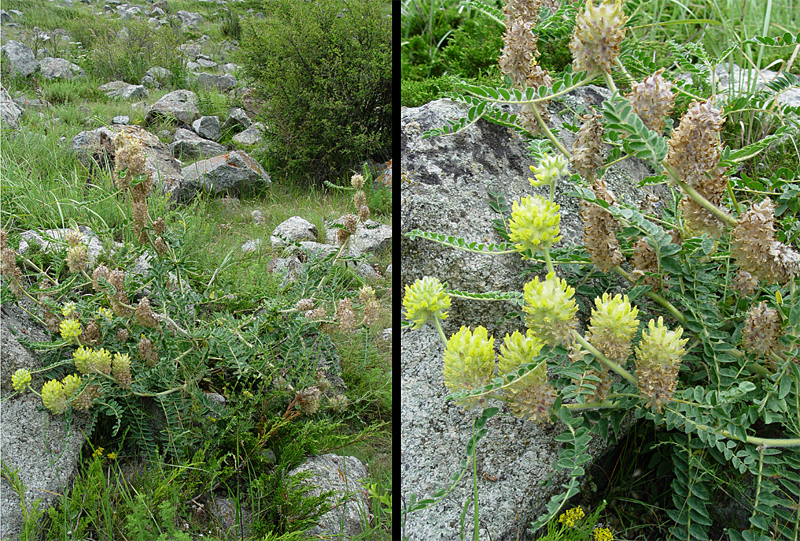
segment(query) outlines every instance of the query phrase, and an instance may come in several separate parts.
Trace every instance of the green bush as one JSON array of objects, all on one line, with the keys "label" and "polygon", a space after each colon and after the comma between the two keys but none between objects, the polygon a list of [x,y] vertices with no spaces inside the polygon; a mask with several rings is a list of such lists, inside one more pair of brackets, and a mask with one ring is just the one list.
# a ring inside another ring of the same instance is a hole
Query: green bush
[{"label": "green bush", "polygon": [[391,19],[384,15],[384,2],[377,0],[356,0],[345,4],[341,1],[318,3],[271,0],[264,3],[268,18],[263,21],[252,20],[245,26],[241,46],[241,62],[248,77],[254,80],[254,86],[266,102],[264,117],[270,153],[280,174],[316,183],[342,176],[357,163],[386,149],[391,141],[392,111]]}]

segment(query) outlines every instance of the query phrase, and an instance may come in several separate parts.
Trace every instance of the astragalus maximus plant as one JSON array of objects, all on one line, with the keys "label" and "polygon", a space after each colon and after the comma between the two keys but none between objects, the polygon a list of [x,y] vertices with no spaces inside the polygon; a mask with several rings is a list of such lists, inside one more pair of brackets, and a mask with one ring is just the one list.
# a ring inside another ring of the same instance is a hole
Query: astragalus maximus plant
[{"label": "astragalus maximus plant", "polygon": [[[729,532],[731,539],[798,538],[800,487],[800,362],[797,336],[800,329],[800,255],[782,231],[770,196],[738,190],[736,170],[790,130],[783,126],[759,142],[734,151],[724,145],[721,136],[726,117],[724,96],[695,96],[673,128],[670,116],[685,85],[675,83],[680,70],[655,69],[637,82],[627,66],[656,66],[630,47],[624,56],[627,17],[623,0],[588,1],[573,21],[564,22],[562,10],[548,18],[546,25],[572,25],[573,70],[556,79],[538,75],[536,39],[540,2],[510,2],[504,11],[506,31],[500,67],[510,83],[505,89],[454,82],[460,91],[450,96],[471,106],[467,117],[426,133],[424,137],[451,135],[482,118],[530,137],[544,138],[532,145],[532,187],[549,187],[549,197],[533,194],[514,202],[501,243],[479,244],[438,232],[412,231],[406,235],[490,255],[517,253],[541,273],[526,284],[521,295],[452,291],[442,285],[448,276],[426,277],[406,289],[405,314],[410,325],[434,324],[446,346],[442,367],[451,398],[464,407],[484,407],[478,427],[499,410],[487,407],[489,397],[506,402],[513,416],[542,423],[563,422],[567,430],[558,440],[567,444],[556,467],[570,473],[567,491],[550,501],[547,512],[531,526],[536,530],[557,514],[577,489],[591,435],[614,440],[625,415],[643,418],[672,431],[675,473],[671,533],[678,539],[708,538],[713,487],[707,471],[715,461],[757,482],[749,529]],[[586,284],[571,284],[572,276],[558,267],[576,261],[558,248],[560,208],[554,201],[555,185],[561,181],[573,187],[567,195],[581,199],[587,277],[615,275],[629,286],[628,295],[614,294]],[[484,327],[464,328],[448,339],[438,322],[447,316],[451,296],[492,300],[514,300],[520,307],[520,331],[497,341]],[[633,157],[645,160],[656,171],[649,184],[664,184],[673,201],[643,211],[621,204],[602,178],[611,162]],[[602,81],[613,92],[600,111],[584,111],[575,145],[570,152],[549,127],[545,104],[591,81]],[[596,291],[587,332],[579,331],[575,286]],[[684,47],[670,43],[678,67],[692,67]],[[612,70],[631,86],[625,98],[617,89]],[[410,513],[434,502],[414,500],[403,512]],[[469,2],[500,20],[500,12],[473,0]],[[472,451],[486,430],[477,430],[469,444]],[[776,44],[766,38],[752,38],[752,44]],[[775,83],[777,89],[792,85],[793,78]],[[702,70],[692,69],[693,77],[703,77]],[[516,106],[516,115],[501,107]]]}]

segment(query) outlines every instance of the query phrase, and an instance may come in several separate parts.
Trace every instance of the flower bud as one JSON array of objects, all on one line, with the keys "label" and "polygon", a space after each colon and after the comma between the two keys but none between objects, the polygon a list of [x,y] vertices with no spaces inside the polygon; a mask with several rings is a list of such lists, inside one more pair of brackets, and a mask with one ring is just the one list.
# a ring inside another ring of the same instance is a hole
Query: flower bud
[{"label": "flower bud", "polygon": [[554,155],[546,155],[540,162],[539,166],[529,166],[534,173],[536,180],[529,178],[531,185],[535,186],[551,185],[561,177],[569,173],[567,160],[559,153]]},{"label": "flower bud", "polygon": [[30,372],[26,369],[18,369],[12,376],[12,385],[15,391],[22,392],[27,389],[32,379]]},{"label": "flower bud", "polygon": [[550,345],[567,344],[572,342],[573,338],[572,334],[577,325],[575,316],[577,312],[577,306],[573,297],[575,290],[568,285],[566,281],[557,277],[552,272],[547,275],[545,280],[539,281],[538,276],[524,285],[524,299],[526,304],[523,308],[527,315],[526,323],[536,336]]},{"label": "flower bud", "polygon": [[93,351],[90,358],[89,366],[89,370],[102,373],[108,375],[111,373],[111,368],[112,360],[110,352],[102,347],[101,349]]},{"label": "flower bud", "polygon": [[671,91],[673,83],[663,78],[664,69],[662,68],[639,83],[632,86],[632,92],[626,96],[629,100],[635,112],[649,129],[660,134],[664,128],[666,119],[671,113],[674,106],[675,95]]},{"label": "flower bud", "polygon": [[68,247],[66,260],[69,270],[73,273],[79,273],[87,269],[88,261],[88,255],[86,245],[82,244]]},{"label": "flower bud", "polygon": [[75,397],[82,383],[81,379],[78,375],[74,374],[70,374],[63,378],[62,382],[64,389],[64,396],[67,401]]},{"label": "flower bud", "polygon": [[427,276],[417,280],[412,286],[406,285],[403,305],[406,311],[406,319],[414,324],[413,328],[417,329],[421,327],[432,317],[442,320],[449,317],[445,310],[450,308],[451,299],[444,291],[442,285],[437,278]]},{"label": "flower bud", "polygon": [[80,347],[73,351],[73,363],[78,371],[84,374],[90,374],[90,364],[92,360],[93,350],[80,345]]},{"label": "flower bud", "polygon": [[[453,334],[447,343],[444,355],[444,367],[443,372],[446,386],[451,392],[473,390],[486,384],[494,374],[495,367],[494,338],[487,336],[487,330],[481,326],[477,327],[473,333],[469,328],[462,326],[459,332]],[[467,398],[456,402],[461,406],[469,409],[479,405],[478,400]]]},{"label": "flower bud", "polygon": [[128,354],[115,353],[112,362],[112,375],[122,389],[128,389],[132,381],[131,373],[130,371],[131,361]]},{"label": "flower bud", "polygon": [[561,239],[559,227],[560,219],[559,206],[539,196],[521,198],[520,202],[514,201],[512,214],[509,226],[510,232],[509,237],[519,251],[546,249]]}]

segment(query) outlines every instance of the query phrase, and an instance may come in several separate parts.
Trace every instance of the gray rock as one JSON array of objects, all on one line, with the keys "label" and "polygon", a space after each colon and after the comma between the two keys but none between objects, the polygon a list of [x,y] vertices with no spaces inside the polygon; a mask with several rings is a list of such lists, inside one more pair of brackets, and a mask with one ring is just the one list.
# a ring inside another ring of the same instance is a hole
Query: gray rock
[{"label": "gray rock", "polygon": [[[718,91],[721,96],[727,96],[730,92],[735,96],[752,94],[749,85],[752,84],[755,92],[765,89],[766,84],[778,76],[778,72],[770,70],[761,70],[757,72],[753,69],[743,69],[734,63],[731,70],[729,63],[721,63],[715,68],[712,78],[716,83]],[[800,88],[792,87],[778,94],[777,99],[778,103],[794,107],[800,106]]]},{"label": "gray rock", "polygon": [[[382,225],[372,220],[368,220],[364,223],[359,223],[354,234],[348,239],[349,247],[346,253],[351,257],[358,257],[366,253],[375,253],[386,250],[391,251],[392,243],[392,227],[387,225]],[[330,227],[326,229],[326,243],[331,244],[338,244],[337,239],[337,228]],[[343,216],[333,221],[334,224],[343,225]]]},{"label": "gray rock", "polygon": [[229,116],[223,124],[222,127],[223,130],[233,127],[235,129],[245,129],[251,126],[252,122],[243,109],[238,107],[230,110]]},{"label": "gray rock", "polygon": [[171,13],[171,7],[167,0],[159,0],[153,3],[153,9],[160,9],[164,11],[166,13]]},{"label": "gray rock", "polygon": [[117,11],[119,15],[121,20],[130,20],[134,18],[142,13],[142,8],[138,6],[129,6],[125,5],[123,6],[118,6]]},{"label": "gray rock", "polygon": [[148,87],[160,88],[167,83],[171,74],[170,71],[161,67],[155,66],[148,69],[147,71],[140,81],[140,85]]},{"label": "gray rock", "polygon": [[131,85],[122,81],[113,81],[97,87],[99,91],[105,92],[107,97],[123,100],[138,98],[145,98],[149,96],[149,92],[143,85]]},{"label": "gray rock", "polygon": [[[85,441],[84,431],[88,429],[88,416],[84,414],[73,415],[70,421],[64,415],[53,415],[48,411],[42,411],[42,403],[39,397],[30,392],[15,396],[5,392],[5,380],[18,368],[23,368],[25,363],[38,370],[44,366],[35,353],[20,345],[14,336],[26,336],[37,341],[52,340],[51,336],[16,305],[10,303],[3,306],[0,321],[0,334],[2,338],[2,349],[0,355],[0,371],[3,375],[3,403],[0,409],[0,458],[5,466],[18,471],[19,478],[25,489],[24,496],[28,507],[41,498],[40,510],[44,510],[57,503],[59,494],[64,492],[71,478],[75,475],[82,446]],[[22,532],[23,517],[19,498],[5,476],[0,481],[0,539],[16,538]],[[32,383],[40,391],[42,381],[41,376],[33,375]]]},{"label": "gray rock", "polygon": [[[492,220],[499,218],[488,205],[488,192],[504,193],[510,205],[521,197],[536,194],[547,196],[549,187],[532,188],[528,180],[532,175],[529,166],[536,163],[528,156],[526,141],[510,135],[507,129],[481,120],[454,136],[421,139],[426,130],[447,125],[447,119],[454,120],[466,115],[466,109],[448,100],[437,100],[419,108],[404,108],[401,112],[401,161],[410,181],[401,183],[401,255],[403,263],[401,288],[424,276],[432,276],[448,282],[450,289],[479,293],[491,291],[522,291],[524,284],[534,277],[522,273],[528,265],[516,254],[494,256],[474,254],[448,248],[422,239],[409,240],[404,234],[415,229],[463,237],[469,242],[503,242],[492,227]],[[443,323],[447,334],[457,331],[462,326],[483,325],[497,337],[518,329],[517,321],[509,321],[503,316],[519,308],[510,303],[471,301],[453,298],[449,316]],[[641,160],[628,159],[610,168],[605,179],[619,202],[637,205],[648,193],[636,187],[638,181],[653,173]],[[562,194],[572,187],[562,181],[556,188],[555,202],[561,206],[560,230],[563,238],[556,248],[567,245],[583,244],[579,202]],[[602,100],[610,95],[606,89],[588,85],[567,96],[567,104],[574,109],[579,103],[600,108]],[[566,147],[571,149],[576,135],[562,128],[563,122],[553,109],[551,128],[557,128]],[[573,123],[577,123],[570,113],[566,118]]]},{"label": "gray rock", "polygon": [[[37,244],[43,251],[48,252],[55,250],[67,250],[66,236],[70,229],[65,228],[63,229],[48,229],[40,232],[31,230],[26,231],[21,234],[21,239],[18,250],[19,255],[27,252],[31,244]],[[97,257],[103,253],[103,247],[101,241],[91,229],[85,226],[78,226],[81,236],[81,242],[87,246],[87,257],[90,263],[96,261]]]},{"label": "gray rock", "polygon": [[388,341],[392,339],[392,328],[388,328],[383,330],[381,335],[381,339]]},{"label": "gray rock", "polygon": [[392,263],[388,264],[384,272],[384,276],[388,279],[391,279],[392,277]]},{"label": "gray rock", "polygon": [[149,15],[152,17],[166,17],[166,13],[162,8],[158,7],[153,7],[150,11]]},{"label": "gray rock", "polygon": [[181,159],[188,158],[216,156],[225,153],[228,148],[211,140],[201,138],[192,131],[180,128],[175,132],[173,143],[169,145],[170,151],[174,157]]},{"label": "gray rock", "polygon": [[191,60],[195,60],[201,52],[201,45],[189,43],[178,46],[178,50]]},{"label": "gray rock", "polygon": [[194,12],[190,12],[181,10],[176,13],[177,16],[180,20],[184,31],[188,29],[199,30],[199,25],[204,22],[203,16],[198,13]]},{"label": "gray rock", "polygon": [[236,502],[229,498],[215,498],[210,502],[208,510],[210,514],[217,519],[223,530],[227,535],[235,537],[247,538],[252,535],[252,530],[251,526],[252,518],[252,512],[245,507],[239,507],[238,512]]},{"label": "gray rock", "polygon": [[194,61],[188,61],[186,65],[186,69],[191,73],[186,77],[187,82],[193,83],[197,81],[197,76],[196,72],[198,72],[201,68],[200,64]]},{"label": "gray rock", "polygon": [[316,242],[318,236],[318,232],[316,226],[310,222],[298,216],[293,216],[280,224],[273,230],[270,241],[273,248],[284,247],[288,244],[286,240],[295,242],[306,241],[311,241]]},{"label": "gray rock", "polygon": [[197,76],[197,81],[200,86],[206,89],[216,89],[220,91],[226,91],[236,87],[237,81],[235,77],[229,74],[218,75],[207,73],[199,73]]},{"label": "gray rock", "polygon": [[237,75],[242,67],[234,63],[227,63],[220,66],[223,72],[224,73],[233,75]]},{"label": "gray rock", "polygon": [[363,279],[369,281],[373,281],[377,280],[378,276],[373,266],[366,262],[362,262],[358,267],[356,271],[357,275]]},{"label": "gray rock", "polygon": [[311,259],[322,259],[330,255],[338,252],[339,248],[336,246],[310,241],[300,241],[300,245],[303,252]]},{"label": "gray rock", "polygon": [[182,169],[183,176],[188,186],[195,190],[204,189],[214,194],[224,194],[230,192],[238,193],[243,188],[260,183],[269,186],[271,182],[269,176],[263,169],[258,162],[242,151],[234,151],[222,155],[203,160]]},{"label": "gray rock", "polygon": [[192,123],[192,127],[194,130],[200,137],[214,141],[218,141],[221,135],[219,117],[217,116],[203,116]]},{"label": "gray rock", "polygon": [[121,116],[117,116],[112,119],[112,124],[115,124],[126,125],[130,123],[130,119],[128,116],[122,115]]},{"label": "gray rock", "polygon": [[9,66],[9,73],[12,75],[18,75],[23,77],[27,77],[39,71],[40,65],[30,48],[24,44],[10,39],[6,44],[0,47],[0,54],[4,55]]},{"label": "gray rock", "polygon": [[117,133],[124,130],[141,141],[146,160],[144,169],[151,173],[155,185],[160,187],[163,193],[169,193],[172,201],[184,201],[193,196],[195,190],[184,183],[180,165],[167,148],[157,137],[138,126],[128,126],[114,125],[109,128],[103,127],[94,130],[81,132],[72,139],[72,147],[79,161],[90,168],[93,161],[102,168],[113,168],[114,162],[114,149],[113,140]]},{"label": "gray rock", "polygon": [[310,472],[313,476],[303,483],[314,487],[309,494],[318,495],[331,490],[335,491],[334,508],[319,518],[316,526],[306,532],[306,536],[323,538],[331,536],[346,540],[362,534],[363,517],[369,515],[369,506],[362,488],[362,481],[368,481],[367,469],[357,458],[350,456],[343,457],[335,454],[328,454],[310,457],[305,463],[290,471],[288,475],[293,476],[301,472]]},{"label": "gray rock", "polygon": [[71,80],[73,77],[82,78],[86,77],[85,71],[77,65],[65,59],[61,58],[45,57],[40,63],[41,73],[44,78],[49,79],[62,79]]},{"label": "gray rock", "polygon": [[197,58],[196,62],[203,68],[208,69],[214,68],[218,66],[219,65],[215,62],[211,60],[203,58]]},{"label": "gray rock", "polygon": [[283,288],[290,284],[295,282],[302,277],[305,273],[302,263],[298,257],[293,256],[286,258],[277,258],[270,261],[268,265],[268,272],[277,273],[283,276],[280,287]]},{"label": "gray rock", "polygon": [[[417,330],[401,330],[401,394],[403,401],[401,412],[401,484],[402,498],[407,502],[413,492],[420,500],[451,484],[450,477],[457,471],[472,433],[473,420],[480,415],[479,409],[465,412],[452,401],[446,399],[449,393],[444,384],[442,359],[444,347],[438,333],[428,324]],[[554,438],[564,429],[554,424],[542,425],[514,418],[500,401],[488,400],[488,406],[501,406],[500,414],[490,419],[486,426],[488,433],[477,447],[478,502],[481,519],[481,538],[509,541],[516,539],[532,539],[526,533],[527,526],[543,512],[551,496],[562,491],[561,484],[568,478],[562,471],[549,486],[539,486],[552,473],[552,465],[556,463],[559,445]],[[471,469],[466,482],[458,483],[452,493],[431,508],[408,514],[403,535],[412,540],[428,541],[458,539],[459,523],[464,504],[474,493]],[[589,454],[595,459],[607,448],[595,437],[589,445]],[[467,520],[464,537],[472,539],[472,521]]]},{"label": "gray rock", "polygon": [[13,19],[10,14],[9,14],[4,10],[0,10],[0,23],[6,23],[13,22]]},{"label": "gray rock", "polygon": [[192,91],[180,89],[167,94],[153,104],[147,113],[145,120],[148,124],[152,122],[159,116],[164,116],[173,118],[185,124],[189,125],[200,116],[198,106],[199,101],[197,95]]},{"label": "gray rock", "polygon": [[248,128],[232,138],[233,142],[247,146],[251,146],[263,143],[263,139],[261,135],[263,127],[262,123],[259,122],[252,125]]},{"label": "gray rock", "polygon": [[13,10],[8,10],[8,14],[9,14],[14,17],[14,22],[18,22],[22,20],[24,16],[22,11],[11,9]]},{"label": "gray rock", "polygon": [[246,253],[258,250],[259,246],[263,243],[262,239],[254,239],[246,242],[242,245],[241,250]]},{"label": "gray rock", "polygon": [[0,85],[0,120],[4,128],[17,129],[19,126],[19,119],[22,114],[24,109],[15,103],[4,88]]},{"label": "gray rock", "polygon": [[[167,23],[162,19],[152,17],[147,20],[148,25],[157,30]],[[142,78],[144,80],[148,77],[146,76]],[[141,82],[140,82],[140,84],[146,84]],[[149,78],[148,81],[149,83]]]}]

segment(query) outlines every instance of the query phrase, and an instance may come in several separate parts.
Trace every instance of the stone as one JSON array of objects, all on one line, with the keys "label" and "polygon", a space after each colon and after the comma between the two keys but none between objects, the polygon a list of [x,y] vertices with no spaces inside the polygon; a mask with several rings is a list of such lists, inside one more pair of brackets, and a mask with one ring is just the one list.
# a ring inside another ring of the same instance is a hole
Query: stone
[{"label": "stone", "polygon": [[22,114],[24,109],[15,103],[10,97],[7,91],[0,85],[0,122],[2,122],[3,128],[17,129],[19,126],[19,119]]},{"label": "stone", "polygon": [[262,239],[254,239],[246,242],[242,245],[241,250],[246,253],[258,250],[259,246],[263,243]]},{"label": "stone", "polygon": [[138,6],[118,6],[117,11],[119,15],[121,20],[130,20],[134,18],[142,13],[142,8]]},{"label": "stone", "polygon": [[252,122],[244,110],[244,109],[236,107],[231,109],[228,117],[221,127],[222,130],[233,128],[240,131],[251,126]]},{"label": "stone", "polygon": [[251,214],[251,216],[253,219],[255,225],[264,225],[265,221],[265,219],[262,212],[258,210],[253,210]]},{"label": "stone", "polygon": [[[754,91],[757,92],[765,89],[767,83],[773,80],[778,76],[778,72],[770,70],[763,70],[743,69],[734,63],[731,68],[728,63],[721,63],[714,70],[712,77],[716,84],[718,92],[725,96],[731,93],[735,96],[744,94],[748,95],[752,94],[748,84],[754,81]],[[795,86],[777,94],[777,102],[783,105],[794,107],[800,106],[800,89]]]},{"label": "stone", "polygon": [[166,14],[171,13],[171,7],[167,0],[159,0],[153,3],[153,9],[160,9],[164,11]]},{"label": "stone", "polygon": [[98,91],[99,90],[105,93],[107,97],[123,100],[138,98],[145,98],[149,96],[149,92],[143,85],[133,85],[120,81],[114,81],[98,86]]},{"label": "stone", "polygon": [[180,89],[167,94],[153,104],[148,111],[145,120],[147,124],[153,122],[158,116],[172,118],[190,126],[192,122],[200,116],[198,107],[199,101],[197,95],[193,92],[188,90]]},{"label": "stone", "polygon": [[0,23],[6,23],[13,22],[13,19],[9,13],[8,13],[4,10],[0,10]]},{"label": "stone", "polygon": [[[73,414],[71,418],[61,415],[54,415],[43,409],[41,398],[29,392],[15,395],[13,391],[6,393],[3,384],[3,403],[0,409],[0,458],[5,466],[18,472],[19,479],[24,487],[24,497],[28,506],[40,498],[40,511],[58,503],[60,494],[66,491],[69,483],[76,473],[85,437],[83,432],[89,429],[89,416],[85,414]],[[0,334],[3,338],[0,353],[0,373],[4,374],[4,379],[26,363],[37,371],[45,367],[36,353],[19,344],[15,336],[25,336],[35,341],[50,341],[54,338],[16,304],[3,304],[0,320]],[[19,498],[4,475],[0,480],[0,539],[15,539],[21,534],[24,521]],[[33,374],[37,387],[41,389],[42,377]],[[28,306],[28,310],[36,311],[35,307]]]},{"label": "stone", "polygon": [[378,279],[378,275],[373,266],[363,261],[358,267],[356,271],[357,275],[363,279],[369,281],[374,281]]},{"label": "stone", "polygon": [[217,116],[203,116],[192,123],[192,128],[200,137],[214,141],[218,141],[221,135],[219,117]]},{"label": "stone", "polygon": [[269,176],[258,162],[242,151],[234,151],[225,154],[197,162],[182,169],[183,177],[188,185],[194,190],[203,189],[217,195],[223,195],[229,193],[238,193],[244,188],[258,184],[269,186],[271,182]]},{"label": "stone", "polygon": [[[391,251],[392,243],[392,227],[387,225],[382,225],[372,220],[368,220],[364,223],[358,223],[355,233],[348,239],[349,247],[346,254],[351,257],[358,257],[366,253],[375,253],[386,250]],[[337,245],[337,228],[329,227],[326,230],[326,243]],[[331,222],[334,224],[343,225],[343,216]]]},{"label": "stone", "polygon": [[209,513],[216,518],[226,535],[236,537],[247,538],[252,535],[252,530],[251,526],[252,518],[252,513],[245,507],[240,507],[237,514],[237,506],[233,499],[227,498],[220,498],[214,497],[211,501],[208,508]]},{"label": "stone", "polygon": [[343,539],[350,539],[362,534],[363,517],[369,515],[369,507],[362,483],[368,480],[366,468],[356,457],[327,454],[309,457],[306,462],[289,472],[290,477],[307,471],[313,476],[302,482],[315,488],[308,493],[312,497],[331,490],[335,491],[334,501],[335,507],[317,519],[319,523],[304,534],[308,537],[323,538],[332,536]]},{"label": "stone", "polygon": [[284,247],[291,242],[310,241],[316,242],[318,236],[318,232],[316,226],[310,222],[298,216],[293,216],[279,224],[273,231],[270,240],[271,244],[273,248]]},{"label": "stone", "polygon": [[197,58],[196,62],[203,68],[208,69],[214,68],[218,66],[219,65],[215,62],[211,60],[203,58]]},{"label": "stone", "polygon": [[267,268],[268,272],[281,274],[283,276],[280,287],[283,288],[292,283],[296,282],[305,272],[302,263],[298,257],[294,256],[286,258],[277,258],[270,261]]},{"label": "stone", "polygon": [[381,335],[381,339],[385,341],[388,341],[392,339],[392,328],[388,328],[383,330]]},{"label": "stone", "polygon": [[25,44],[10,39],[6,44],[0,47],[0,53],[6,57],[6,62],[8,62],[10,75],[15,75],[27,77],[39,71],[40,69],[40,64],[35,58],[32,50]]},{"label": "stone", "polygon": [[[529,166],[536,164],[528,155],[526,140],[510,135],[507,129],[481,120],[455,135],[422,139],[424,131],[447,125],[447,119],[457,119],[466,115],[466,108],[443,98],[418,108],[404,108],[401,112],[401,161],[408,181],[401,182],[401,255],[403,263],[401,288],[424,276],[432,276],[448,283],[450,289],[475,293],[494,291],[522,292],[524,284],[534,277],[523,272],[529,265],[516,253],[494,256],[475,254],[449,248],[418,238],[410,241],[405,235],[414,229],[466,238],[467,242],[503,242],[491,224],[500,216],[489,207],[489,192],[503,193],[510,204],[524,195],[549,195],[549,187],[532,188],[528,178],[532,176]],[[501,337],[518,329],[518,320],[508,320],[505,315],[519,308],[510,302],[484,302],[453,298],[449,317],[442,322],[448,336],[463,326],[484,325],[491,334]],[[609,189],[615,193],[619,202],[636,206],[649,192],[637,187],[638,181],[653,174],[645,163],[636,159],[627,159],[611,167],[605,176]],[[562,195],[572,188],[568,183],[562,182],[556,187],[555,202],[561,206],[560,232],[563,238],[555,247],[584,244],[579,200]],[[611,95],[606,89],[590,85],[565,96],[566,102],[573,110],[580,103],[600,110],[602,101]],[[570,149],[577,135],[564,128],[555,106],[551,112],[551,128],[558,129],[565,146]],[[567,121],[577,124],[572,113],[565,113]]]},{"label": "stone", "polygon": [[[147,22],[149,26],[156,30],[160,29],[163,25],[168,24],[162,19],[156,18],[154,17],[150,17]],[[146,76],[142,78],[144,81],[147,76]],[[140,82],[140,84],[146,84],[141,82]]]},{"label": "stone", "polygon": [[263,124],[259,122],[252,125],[248,128],[232,138],[233,142],[247,146],[251,146],[263,143],[263,139],[261,135],[263,128]]},{"label": "stone", "polygon": [[112,124],[118,124],[125,125],[130,124],[130,119],[129,117],[124,115],[119,115],[121,116],[117,116],[112,119]]},{"label": "stone", "polygon": [[221,70],[226,74],[237,75],[241,69],[241,66],[234,63],[227,63],[220,66]]},{"label": "stone", "polygon": [[149,15],[152,17],[166,17],[166,13],[162,8],[158,7],[153,7],[150,11]]},{"label": "stone", "polygon": [[[31,244],[37,244],[44,252],[49,252],[53,250],[67,250],[66,236],[70,229],[65,227],[64,229],[49,229],[42,231],[27,230],[20,235],[21,239],[17,252],[22,255],[28,251]],[[81,236],[81,242],[87,246],[87,258],[91,265],[104,250],[101,241],[91,229],[85,226],[78,226]]]},{"label": "stone", "polygon": [[218,75],[207,73],[197,73],[197,81],[200,86],[206,89],[215,89],[221,91],[226,91],[236,87],[237,81],[235,77],[229,74]]},{"label": "stone", "polygon": [[181,128],[175,131],[174,141],[169,147],[171,154],[178,159],[215,156],[225,153],[228,149],[224,146],[211,140],[201,138],[192,131]]},{"label": "stone", "polygon": [[200,55],[201,51],[201,45],[190,43],[186,43],[178,46],[178,50],[182,53],[186,55],[187,58],[194,60]]},{"label": "stone", "polygon": [[163,193],[169,194],[172,201],[185,201],[193,196],[195,190],[184,182],[180,164],[171,154],[167,146],[162,143],[157,137],[138,126],[113,125],[109,127],[102,127],[94,130],[81,132],[72,139],[72,147],[79,161],[90,169],[97,166],[109,170],[114,168],[114,149],[113,140],[119,131],[124,130],[141,141],[146,160],[145,168],[152,176],[155,185],[160,187]]},{"label": "stone", "polygon": [[384,276],[388,279],[391,279],[392,277],[392,263],[388,264],[384,272]]},{"label": "stone", "polygon": [[86,77],[85,71],[77,65],[65,59],[61,58],[45,57],[40,63],[41,75],[47,79],[61,79],[72,80],[73,77],[82,78]]},{"label": "stone", "polygon": [[[450,394],[444,384],[443,363],[444,345],[436,330],[428,324],[417,330],[405,329],[401,331],[401,394],[403,401],[401,412],[401,498],[407,502],[413,493],[421,500],[452,484],[451,477],[457,470],[473,431],[473,422],[480,414],[480,409],[466,412],[446,397]],[[501,412],[487,421],[488,433],[476,448],[478,469],[477,489],[481,520],[481,538],[502,540],[533,539],[526,531],[527,526],[544,511],[551,496],[562,493],[561,485],[568,479],[566,472],[560,472],[548,486],[541,486],[551,473],[553,465],[558,461],[556,436],[563,431],[563,425],[549,424],[544,426],[515,418],[501,402],[490,399],[487,406],[501,406]],[[410,539],[431,541],[457,539],[460,519],[464,504],[474,492],[471,468],[466,482],[458,483],[450,494],[434,506],[407,515],[404,533]],[[594,437],[587,451],[595,459],[608,448]],[[467,519],[464,537],[472,540],[472,523]]]},{"label": "stone", "polygon": [[182,30],[186,31],[188,29],[195,30],[199,30],[199,25],[204,22],[203,16],[198,13],[194,12],[190,12],[181,10],[176,13],[177,17],[181,20]]}]

